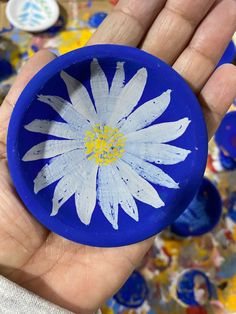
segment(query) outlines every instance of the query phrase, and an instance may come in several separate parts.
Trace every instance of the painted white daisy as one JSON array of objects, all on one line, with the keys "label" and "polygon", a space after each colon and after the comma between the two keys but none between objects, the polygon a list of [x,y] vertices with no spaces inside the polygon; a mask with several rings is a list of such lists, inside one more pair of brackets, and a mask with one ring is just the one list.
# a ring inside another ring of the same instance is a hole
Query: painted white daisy
[{"label": "painted white daisy", "polygon": [[71,102],[57,96],[41,95],[37,99],[53,108],[65,122],[42,120],[35,120],[24,127],[29,131],[50,135],[59,139],[49,139],[34,146],[25,154],[22,160],[26,162],[42,159],[49,159],[48,163],[41,169],[34,181],[35,194],[57,181],[52,202],[52,209],[51,216],[55,216],[64,203],[74,195],[77,214],[82,223],[89,225],[97,201],[105,217],[112,225],[114,229],[118,229],[118,212],[119,206],[132,218],[138,222],[139,216],[136,199],[155,208],[159,208],[165,205],[153,185],[158,185],[172,189],[179,189],[179,184],[156,165],[173,165],[184,161],[191,151],[167,143],[180,137],[186,130],[190,122],[187,117],[171,122],[152,124],[164,113],[171,101],[171,90],[166,90],[159,96],[146,102],[140,106],[137,106],[144,91],[148,76],[146,68],[142,68],[125,84],[124,62],[117,62],[116,71],[110,87],[103,69],[95,58],[91,63],[91,74],[90,83],[93,100],[89,96],[88,90],[77,80],[65,72],[61,72],[61,77],[64,82]]}]

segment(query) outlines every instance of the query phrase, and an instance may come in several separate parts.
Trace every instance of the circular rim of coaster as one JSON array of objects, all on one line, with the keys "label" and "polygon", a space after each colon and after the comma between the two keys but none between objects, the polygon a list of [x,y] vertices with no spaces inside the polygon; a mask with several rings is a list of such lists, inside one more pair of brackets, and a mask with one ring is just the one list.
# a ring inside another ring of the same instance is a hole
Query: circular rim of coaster
[{"label": "circular rim of coaster", "polygon": [[196,273],[190,276],[194,278],[197,275],[201,275],[206,281],[207,286],[209,295],[209,300],[211,299],[213,294],[212,289],[212,284],[208,276],[200,269],[196,268],[191,268],[193,269],[188,269],[184,270],[179,274],[177,276],[172,284],[171,288],[171,292],[173,297],[176,301],[179,304],[185,307],[188,306],[200,306],[195,300],[194,303],[187,303],[179,297],[179,284],[184,277],[187,273]]},{"label": "circular rim of coaster", "polygon": [[[200,106],[195,96],[190,88],[184,80],[169,66],[157,58],[136,48],[116,45],[96,45],[82,48],[68,53],[54,60],[47,65],[35,75],[25,88],[17,102],[12,115],[9,126],[7,145],[8,157],[10,173],[18,193],[26,206],[36,219],[41,222],[44,226],[56,233],[66,238],[79,243],[88,245],[104,247],[112,247],[130,244],[142,241],[158,233],[173,222],[190,202],[201,182],[205,169],[208,147],[206,126]],[[187,193],[181,193],[181,205],[167,213],[162,213],[161,219],[158,215],[158,224],[155,222],[150,223],[146,222],[134,228],[130,228],[120,237],[117,235],[105,232],[96,236],[87,229],[82,231],[65,224],[59,220],[49,220],[48,213],[46,216],[43,211],[40,202],[33,197],[32,191],[19,172],[21,165],[18,154],[15,148],[18,140],[18,132],[22,127],[22,120],[30,105],[28,100],[34,98],[47,82],[61,71],[75,64],[83,62],[95,58],[114,58],[119,60],[123,54],[125,56],[125,60],[134,61],[143,66],[154,68],[162,66],[166,71],[168,75],[174,76],[180,87],[185,90],[193,102],[189,108],[191,111],[191,116],[196,118],[194,124],[198,126],[199,130],[194,129],[195,142],[199,145],[194,152],[195,161],[191,167],[195,166],[196,172],[189,171],[192,177],[191,185],[185,186]]]}]

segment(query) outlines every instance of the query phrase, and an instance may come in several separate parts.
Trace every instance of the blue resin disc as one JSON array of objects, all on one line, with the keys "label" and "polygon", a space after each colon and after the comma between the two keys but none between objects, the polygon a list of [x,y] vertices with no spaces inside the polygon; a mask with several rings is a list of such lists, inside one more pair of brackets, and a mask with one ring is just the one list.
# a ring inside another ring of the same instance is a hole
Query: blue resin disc
[{"label": "blue resin disc", "polygon": [[114,298],[118,304],[131,308],[137,308],[141,306],[143,304],[147,297],[148,293],[148,288],[146,283],[144,279],[141,275],[141,274],[136,271],[129,277],[129,278],[123,286],[117,293],[114,297]]},{"label": "blue resin disc", "polygon": [[[208,303],[212,296],[212,289],[210,281],[208,277],[202,271],[194,269],[193,269],[185,271],[178,280],[177,287],[176,286],[177,292],[177,296],[178,300],[188,306],[195,306],[204,305]],[[204,299],[200,304],[200,300],[198,300],[197,293],[200,289],[204,291]]]},{"label": "blue resin disc", "polygon": [[56,59],[44,67],[29,83],[18,100],[11,118],[8,135],[8,159],[11,175],[19,195],[28,209],[45,227],[66,238],[83,244],[108,247],[125,245],[141,241],[154,235],[175,221],[191,201],[200,185],[205,168],[207,156],[207,132],[201,109],[197,99],[188,85],[171,67],[155,57],[136,48],[114,45],[98,45],[75,50]]},{"label": "blue resin disc", "polygon": [[199,236],[204,234],[212,230],[216,226],[220,219],[222,211],[222,204],[220,194],[216,188],[208,179],[204,178],[198,192],[188,207],[184,212],[171,226],[171,230],[178,235],[186,237],[187,236]]}]

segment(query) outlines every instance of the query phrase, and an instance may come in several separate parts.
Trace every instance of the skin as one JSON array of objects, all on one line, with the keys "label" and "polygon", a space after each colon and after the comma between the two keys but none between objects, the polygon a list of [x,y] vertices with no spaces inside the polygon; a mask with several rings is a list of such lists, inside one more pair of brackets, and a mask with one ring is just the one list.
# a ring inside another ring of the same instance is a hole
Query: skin
[{"label": "skin", "polygon": [[[9,120],[12,110],[22,90],[36,72],[56,57],[44,49],[28,61],[17,78],[14,85],[0,108],[0,260],[0,273],[23,287],[52,302],[77,313],[92,313],[106,300],[117,291],[139,263],[152,244],[153,238],[137,244],[118,248],[97,248],[76,244],[62,238],[44,228],[30,215],[17,196],[13,187],[8,171],[6,155],[6,137]],[[186,79],[200,100],[209,132],[209,139],[213,134],[236,95],[236,70],[234,66],[227,64],[213,72],[217,63],[236,29],[236,0],[230,0],[217,1],[211,0],[151,0],[147,1],[139,0],[121,0],[92,37],[88,44],[113,43],[136,46],[161,58],[167,62]]]}]

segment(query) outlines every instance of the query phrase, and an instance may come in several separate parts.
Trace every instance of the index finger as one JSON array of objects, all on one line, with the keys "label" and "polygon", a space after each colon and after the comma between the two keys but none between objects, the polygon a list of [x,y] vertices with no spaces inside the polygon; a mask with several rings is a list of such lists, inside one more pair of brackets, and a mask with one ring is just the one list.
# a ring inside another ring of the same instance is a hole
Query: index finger
[{"label": "index finger", "polygon": [[140,42],[148,29],[151,25],[158,14],[166,3],[166,0],[150,0],[146,1],[140,0],[120,0],[114,9],[107,17],[97,30],[89,41],[87,45],[100,44],[119,44],[131,46],[137,46]]}]

